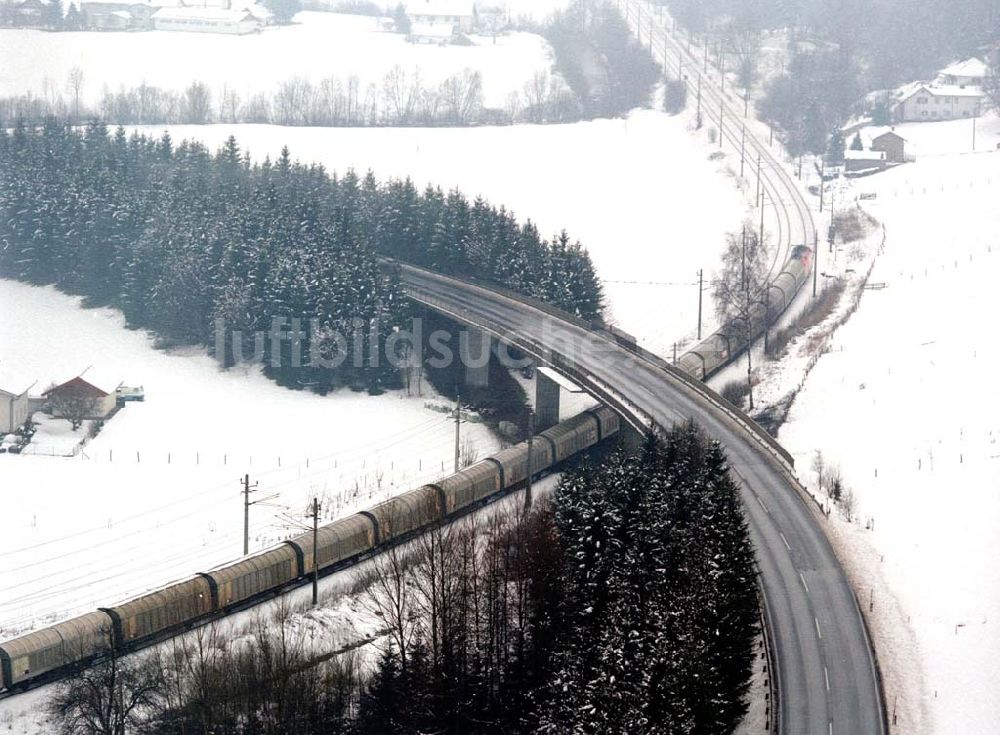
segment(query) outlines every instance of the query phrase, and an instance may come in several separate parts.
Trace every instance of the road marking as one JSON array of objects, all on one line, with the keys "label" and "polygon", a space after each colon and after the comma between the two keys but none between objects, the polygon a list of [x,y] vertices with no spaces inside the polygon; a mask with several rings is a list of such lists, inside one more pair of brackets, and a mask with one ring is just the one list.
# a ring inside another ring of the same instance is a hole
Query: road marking
[{"label": "road marking", "polygon": [[785,546],[788,551],[791,551],[791,548],[786,538],[783,533],[779,532],[779,534]]},{"label": "road marking", "polygon": [[829,723],[829,735],[833,735],[833,724],[831,720]]},{"label": "road marking", "polygon": [[803,585],[807,593],[809,593],[809,588],[804,577],[802,573],[800,571],[799,575]]},{"label": "road marking", "polygon": [[824,667],[824,672],[826,687],[827,692],[831,691],[830,690],[830,682],[827,667]]},{"label": "road marking", "polygon": [[767,507],[758,495],[757,497],[756,495],[758,502],[764,511],[769,514],[769,511]]},{"label": "road marking", "polygon": [[822,639],[822,635],[819,624],[818,620],[819,619],[814,617],[815,624],[817,632],[819,638]]}]

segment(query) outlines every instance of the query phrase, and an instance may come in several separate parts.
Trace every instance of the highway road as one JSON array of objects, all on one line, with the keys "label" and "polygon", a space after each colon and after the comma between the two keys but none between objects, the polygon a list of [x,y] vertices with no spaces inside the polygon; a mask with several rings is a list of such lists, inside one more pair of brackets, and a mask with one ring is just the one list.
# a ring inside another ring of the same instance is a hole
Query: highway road
[{"label": "highway road", "polygon": [[854,594],[822,528],[823,515],[804,495],[791,471],[790,458],[747,418],[725,404],[702,384],[678,372],[658,358],[617,343],[611,335],[591,329],[584,322],[512,295],[403,265],[399,272],[409,297],[467,325],[476,326],[542,360],[619,410],[638,428],[654,424],[664,427],[692,418],[725,447],[733,471],[741,483],[745,510],[757,555],[776,668],[779,697],[777,731],[791,735],[877,735],[885,732],[884,710],[871,644]]}]

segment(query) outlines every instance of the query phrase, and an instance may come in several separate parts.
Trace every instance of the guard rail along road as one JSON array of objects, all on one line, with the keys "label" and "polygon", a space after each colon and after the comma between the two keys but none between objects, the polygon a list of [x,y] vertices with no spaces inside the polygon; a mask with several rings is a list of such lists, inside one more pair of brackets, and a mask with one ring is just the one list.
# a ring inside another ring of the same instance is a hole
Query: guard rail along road
[{"label": "guard rail along road", "polygon": [[552,307],[489,286],[463,281],[407,265],[385,264],[395,269],[410,298],[460,323],[484,331],[557,370],[618,412],[639,431],[693,420],[725,448],[733,474],[740,484],[744,507],[758,561],[764,616],[774,660],[769,674],[780,694],[768,730],[797,735],[878,735],[888,731],[874,654],[858,602],[823,530],[824,517],[818,507],[809,500],[795,476],[792,459],[773,438],[702,383],[632,343]]}]

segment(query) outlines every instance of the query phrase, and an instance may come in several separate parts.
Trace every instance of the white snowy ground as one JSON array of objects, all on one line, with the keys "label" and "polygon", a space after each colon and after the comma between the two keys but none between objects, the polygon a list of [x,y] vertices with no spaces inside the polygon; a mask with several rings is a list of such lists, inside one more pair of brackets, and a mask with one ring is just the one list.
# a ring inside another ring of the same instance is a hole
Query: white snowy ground
[{"label": "white snowy ground", "polygon": [[[532,219],[546,237],[564,228],[589,250],[608,297],[610,317],[623,329],[636,335],[645,347],[669,357],[674,341],[693,337],[697,323],[697,271],[704,268],[707,280],[717,267],[726,232],[737,230],[747,206],[729,174],[730,163],[707,160],[717,150],[700,134],[693,137],[688,114],[674,117],[653,110],[634,111],[628,118],[557,125],[432,129],[289,128],[255,125],[168,126],[175,143],[185,138],[201,140],[214,150],[231,134],[257,159],[276,156],[286,143],[295,159],[321,162],[331,171],[372,170],[380,179],[410,176],[421,188],[429,182],[447,189],[457,187],[470,197],[481,194],[494,204],[514,211],[520,220]],[[150,126],[139,130],[157,137],[164,127]],[[706,292],[706,333],[713,320]]]},{"label": "white snowy ground", "polygon": [[494,38],[472,36],[473,46],[410,44],[402,35],[380,30],[378,18],[318,12],[302,12],[296,16],[294,25],[267,27],[261,33],[242,36],[161,31],[126,33],[78,32],[53,33],[23,29],[0,29],[0,96],[30,93],[46,97],[56,91],[69,99],[66,83],[69,71],[76,66],[84,71],[83,98],[96,103],[105,89],[131,88],[144,83],[180,92],[196,79],[207,83],[217,100],[225,84],[245,101],[255,93],[274,93],[279,84],[297,76],[315,83],[332,75],[345,83],[352,74],[359,78],[362,97],[370,83],[380,90],[385,76],[397,63],[409,76],[418,68],[424,85],[435,87],[447,77],[469,68],[482,72],[485,105],[502,108],[511,92],[519,92],[536,73],[552,68],[552,52],[547,42],[536,34],[516,32]]},{"label": "white snowy ground", "polygon": [[[0,320],[0,358],[35,376],[41,385],[92,364],[146,389],[146,402],[127,404],[75,458],[0,454],[0,502],[5,520],[0,549],[0,639],[20,630],[110,603],[239,556],[242,550],[242,499],[238,479],[248,472],[260,486],[254,498],[277,497],[251,509],[251,550],[260,549],[297,531],[292,523],[304,523],[305,507],[314,494],[324,502],[324,519],[330,520],[440,476],[453,462],[454,429],[446,414],[424,405],[443,405],[425,384],[424,398],[394,393],[376,397],[342,391],[325,397],[281,388],[252,369],[223,370],[200,349],[169,353],[155,350],[145,332],[124,330],[121,314],[108,309],[82,310],[76,298],[0,279],[0,302],[5,319]],[[485,457],[499,446],[482,424],[468,422],[464,430]]]},{"label": "white snowy ground", "polygon": [[[780,434],[780,440],[796,457],[799,475],[815,491],[815,478],[810,470],[814,450],[822,450],[828,462],[838,464],[857,499],[858,522],[833,521],[832,529],[862,598],[874,598],[874,625],[883,663],[889,668],[888,703],[899,718],[900,732],[958,735],[995,732],[1000,718],[1000,690],[996,683],[1000,653],[1000,567],[996,562],[1000,520],[1000,395],[995,386],[1000,355],[996,334],[1000,304],[995,292],[1000,272],[1000,153],[965,154],[971,147],[971,121],[901,126],[896,129],[913,143],[919,161],[852,184],[851,194],[877,194],[865,207],[887,227],[886,251],[877,261],[869,283],[886,287],[866,292],[856,315],[834,336],[831,352],[819,360]],[[1000,122],[994,117],[980,121],[980,150],[994,149],[1000,140]]]}]

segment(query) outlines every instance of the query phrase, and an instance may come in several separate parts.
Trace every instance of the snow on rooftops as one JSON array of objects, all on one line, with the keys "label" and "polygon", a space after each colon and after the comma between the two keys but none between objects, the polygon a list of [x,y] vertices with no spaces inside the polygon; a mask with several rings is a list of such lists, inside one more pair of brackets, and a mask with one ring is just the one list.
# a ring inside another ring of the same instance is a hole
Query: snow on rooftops
[{"label": "snow on rooftops", "polygon": [[472,17],[475,12],[475,4],[473,0],[411,0],[406,7],[406,14],[412,16],[433,16]]},{"label": "snow on rooftops", "polygon": [[118,387],[122,385],[122,379],[103,369],[94,368],[93,366],[88,366],[82,371],[74,375],[65,375],[56,383],[57,387],[63,385],[79,378],[100,391],[108,395],[113,394]]},{"label": "snow on rooftops", "polygon": [[154,14],[154,20],[205,20],[237,22],[243,19],[248,15],[252,15],[248,9],[230,9],[211,7],[163,7]]},{"label": "snow on rooftops", "polygon": [[940,75],[944,76],[955,77],[982,78],[989,75],[989,69],[983,61],[977,58],[973,57],[962,61],[956,62],[941,70]]},{"label": "snow on rooftops", "polygon": [[867,150],[863,151],[849,150],[844,152],[845,160],[872,161],[884,161],[886,156],[885,152]]}]

